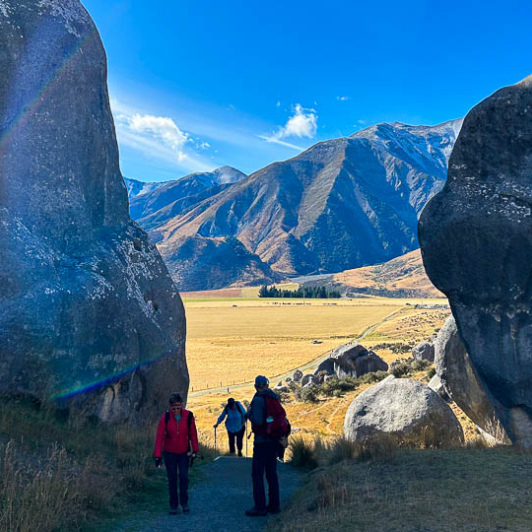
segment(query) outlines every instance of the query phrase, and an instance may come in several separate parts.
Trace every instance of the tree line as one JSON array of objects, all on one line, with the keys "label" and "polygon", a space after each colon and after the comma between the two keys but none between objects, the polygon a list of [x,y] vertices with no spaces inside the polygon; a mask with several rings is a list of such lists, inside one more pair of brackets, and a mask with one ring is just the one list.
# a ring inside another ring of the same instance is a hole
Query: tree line
[{"label": "tree line", "polygon": [[324,286],[304,287],[300,287],[296,290],[290,290],[280,289],[273,285],[272,286],[262,285],[259,291],[259,297],[268,298],[341,298],[341,292],[334,290],[327,290]]}]

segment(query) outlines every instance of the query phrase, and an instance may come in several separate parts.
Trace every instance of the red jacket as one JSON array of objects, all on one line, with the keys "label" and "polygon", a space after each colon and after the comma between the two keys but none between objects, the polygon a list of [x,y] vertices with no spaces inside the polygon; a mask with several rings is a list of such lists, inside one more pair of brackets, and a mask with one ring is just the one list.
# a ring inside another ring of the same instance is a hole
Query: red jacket
[{"label": "red jacket", "polygon": [[167,427],[165,421],[166,413],[163,413],[159,422],[157,432],[154,455],[155,458],[160,457],[163,451],[180,454],[190,451],[190,444],[191,442],[193,452],[198,452],[198,440],[196,427],[194,418],[192,417],[189,432],[188,427],[188,416],[193,414],[186,409],[182,409],[180,422],[177,423],[174,414],[170,413]]}]

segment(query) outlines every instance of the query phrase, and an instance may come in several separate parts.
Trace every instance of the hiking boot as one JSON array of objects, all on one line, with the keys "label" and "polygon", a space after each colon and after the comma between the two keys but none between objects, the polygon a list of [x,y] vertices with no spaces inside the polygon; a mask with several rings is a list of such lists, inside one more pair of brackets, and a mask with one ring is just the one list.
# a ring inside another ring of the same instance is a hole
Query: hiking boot
[{"label": "hiking boot", "polygon": [[277,514],[281,512],[281,511],[280,507],[273,507],[267,506],[267,512],[271,514]]},{"label": "hiking boot", "polygon": [[245,511],[245,515],[248,516],[256,517],[257,516],[265,516],[267,515],[267,511],[265,510],[260,510],[255,507],[252,508]]},{"label": "hiking boot", "polygon": [[178,511],[178,509],[176,508],[170,508],[169,513],[168,511],[169,515],[177,515]]},{"label": "hiking boot", "polygon": [[190,513],[190,509],[189,509],[188,505],[184,505],[183,507],[182,505],[182,510],[184,514],[186,514]]}]

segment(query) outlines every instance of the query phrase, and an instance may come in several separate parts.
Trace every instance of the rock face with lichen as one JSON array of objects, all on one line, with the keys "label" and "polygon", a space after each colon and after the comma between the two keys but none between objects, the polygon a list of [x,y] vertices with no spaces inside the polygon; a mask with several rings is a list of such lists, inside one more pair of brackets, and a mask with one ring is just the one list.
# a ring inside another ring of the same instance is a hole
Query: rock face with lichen
[{"label": "rock face with lichen", "polygon": [[431,447],[443,447],[458,446],[464,443],[463,431],[459,422],[450,408],[438,394],[420,382],[409,379],[397,378],[392,375],[362,392],[351,404],[346,414],[344,425],[344,436],[352,442],[362,442],[373,439],[377,439],[385,435],[395,440],[400,446]]},{"label": "rock face with lichen", "polygon": [[447,295],[461,336],[477,375],[495,405],[497,416],[512,442],[527,447],[532,446],[532,154],[532,76],[519,83],[500,90],[476,106],[466,117],[450,158],[448,179],[444,189],[429,202],[420,219],[419,236],[426,271],[436,287]]},{"label": "rock face with lichen", "polygon": [[169,391],[188,391],[188,373],[184,354],[185,318],[181,300],[155,247],[149,243],[145,233],[129,218],[126,189],[119,169],[117,145],[107,92],[105,52],[93,21],[78,0],[0,0],[0,260],[0,394],[20,394],[59,401],[60,406],[71,407],[75,402],[88,413],[107,421],[139,417],[164,408]]},{"label": "rock face with lichen", "polygon": [[434,384],[439,382],[448,395],[481,430],[496,442],[506,444],[510,442],[495,412],[502,406],[493,404],[494,399],[490,397],[471,362],[470,358],[460,338],[454,318],[450,316],[440,331],[435,341],[435,357],[434,361],[436,372]]}]

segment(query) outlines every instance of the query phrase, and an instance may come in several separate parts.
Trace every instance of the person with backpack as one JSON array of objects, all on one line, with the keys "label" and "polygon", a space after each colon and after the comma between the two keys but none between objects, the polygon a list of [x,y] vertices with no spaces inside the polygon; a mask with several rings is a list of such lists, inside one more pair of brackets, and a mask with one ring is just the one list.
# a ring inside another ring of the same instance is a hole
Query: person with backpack
[{"label": "person with backpack", "polygon": [[[264,376],[260,375],[255,378],[255,386],[256,392],[251,402],[248,413],[248,418],[251,422],[254,439],[252,467],[252,472],[254,507],[244,512],[248,516],[264,516],[268,513],[280,513],[279,483],[277,473],[277,461],[280,440],[286,437],[288,432],[288,422],[285,411],[280,402],[278,397],[269,387],[269,380]],[[264,474],[268,483],[268,505],[266,505],[266,498],[264,484]]]},{"label": "person with backpack", "polygon": [[[168,479],[170,514],[176,516],[180,501],[183,513],[188,514],[190,510],[188,504],[188,478],[189,462],[194,460],[198,451],[198,437],[193,413],[183,408],[183,401],[180,394],[174,393],[169,397],[170,409],[161,416],[158,426],[154,454],[156,468],[161,468],[163,453]],[[179,499],[178,496],[178,476],[179,478]]]},{"label": "person with backpack", "polygon": [[235,439],[238,452],[238,456],[242,457],[243,438],[244,436],[246,420],[246,411],[240,402],[237,401],[233,398],[229,398],[228,402],[219,418],[214,426],[215,430],[226,417],[225,426],[228,434],[230,453],[235,455]]}]

